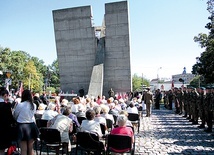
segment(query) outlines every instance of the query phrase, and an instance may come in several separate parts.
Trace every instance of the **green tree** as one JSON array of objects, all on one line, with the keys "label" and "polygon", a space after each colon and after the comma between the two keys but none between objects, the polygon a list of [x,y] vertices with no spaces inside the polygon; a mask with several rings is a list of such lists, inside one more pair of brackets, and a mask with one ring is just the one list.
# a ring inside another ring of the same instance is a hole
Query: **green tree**
[{"label": "green tree", "polygon": [[50,74],[50,80],[51,86],[55,88],[59,88],[60,86],[59,70],[58,61],[57,60],[53,60],[55,61],[49,66]]},{"label": "green tree", "polygon": [[23,83],[25,89],[27,89],[27,88],[32,90],[36,92],[40,92],[42,90],[43,80],[39,75],[40,75],[37,71],[36,66],[35,66],[33,61],[31,60],[29,60],[26,64],[26,65],[23,71],[24,76]]},{"label": "green tree", "polygon": [[135,73],[132,77],[132,88],[133,86],[132,90],[135,91],[142,91],[142,87],[145,86],[149,86],[149,80],[141,77],[136,74]]},{"label": "green tree", "polygon": [[201,53],[200,57],[197,57],[196,60],[197,60],[196,64],[193,65],[192,69],[192,73],[195,74],[203,76],[206,84],[213,83],[214,83],[214,60],[214,37],[214,12],[213,8],[214,4],[214,0],[210,0],[206,3],[208,4],[207,10],[210,12],[211,16],[207,18],[211,21],[204,27],[207,28],[209,30],[209,34],[204,34],[200,33],[199,35],[194,37],[194,41],[198,43],[202,47],[200,48],[204,48],[204,52],[202,53]]},{"label": "green tree", "polygon": [[190,85],[194,87],[198,87],[196,88],[203,86],[207,85],[206,84],[204,80],[203,76],[200,76],[198,75],[196,76],[191,80]]}]

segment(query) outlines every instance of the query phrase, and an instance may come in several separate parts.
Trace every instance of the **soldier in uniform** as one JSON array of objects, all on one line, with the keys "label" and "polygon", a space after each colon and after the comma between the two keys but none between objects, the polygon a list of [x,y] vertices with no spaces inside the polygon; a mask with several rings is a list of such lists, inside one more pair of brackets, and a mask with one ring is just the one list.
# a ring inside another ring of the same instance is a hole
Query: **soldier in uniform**
[{"label": "soldier in uniform", "polygon": [[188,93],[186,87],[184,87],[183,90],[183,98],[184,112],[184,116],[182,117],[187,117],[187,112],[188,114],[187,107],[188,102],[187,104],[188,97]]},{"label": "soldier in uniform", "polygon": [[178,88],[175,87],[174,96],[175,109],[176,109],[175,113],[178,114],[180,113],[179,104],[179,92]]},{"label": "soldier in uniform", "polygon": [[212,121],[213,119],[212,123],[214,120],[214,86],[212,86],[212,91],[211,102],[212,108],[211,106],[212,112]]},{"label": "soldier in uniform", "polygon": [[182,88],[179,88],[178,93],[178,103],[179,113],[180,111],[179,115],[181,115],[183,112],[183,100],[184,96]]},{"label": "soldier in uniform", "polygon": [[193,120],[192,124],[198,124],[198,100],[199,102],[198,98],[199,100],[199,95],[196,89],[197,88],[193,89],[192,94],[192,106],[193,118],[192,116]]},{"label": "soldier in uniform", "polygon": [[169,90],[168,95],[168,102],[169,102],[168,106],[169,110],[173,110],[172,109],[173,95],[172,90]]},{"label": "soldier in uniform", "polygon": [[189,100],[190,104],[190,114],[191,116],[189,121],[192,122],[194,121],[194,107],[195,109],[194,101],[195,103],[194,96],[194,89],[196,88],[192,87],[191,86],[190,94],[189,98],[190,96]]},{"label": "soldier in uniform", "polygon": [[145,92],[144,97],[144,102],[146,105],[146,117],[150,117],[151,113],[151,108],[153,101],[154,103],[153,96],[153,95],[151,91],[150,92],[150,88],[147,88],[147,92]]},{"label": "soldier in uniform", "polygon": [[191,88],[188,88],[187,91],[187,101],[186,99],[187,105],[187,115],[188,115],[187,119],[191,119],[191,97],[190,99],[191,95]]},{"label": "soldier in uniform", "polygon": [[198,104],[199,108],[199,116],[201,120],[201,125],[198,126],[198,128],[205,128],[205,111],[204,104],[204,100],[206,96],[206,92],[204,87],[201,87],[199,94],[199,106]]},{"label": "soldier in uniform", "polygon": [[211,103],[212,100],[211,99],[212,96],[211,91],[211,87],[207,87],[206,91],[207,90],[206,94],[205,103],[205,119],[207,123],[208,128],[203,131],[207,132],[212,132],[212,109],[210,109],[212,104]]}]

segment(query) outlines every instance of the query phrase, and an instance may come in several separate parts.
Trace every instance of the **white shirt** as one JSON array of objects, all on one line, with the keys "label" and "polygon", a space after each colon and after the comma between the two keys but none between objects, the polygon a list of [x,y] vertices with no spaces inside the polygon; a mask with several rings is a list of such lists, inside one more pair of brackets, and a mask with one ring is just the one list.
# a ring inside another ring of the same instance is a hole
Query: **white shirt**
[{"label": "white shirt", "polygon": [[51,110],[45,110],[42,116],[42,119],[46,120],[50,120],[56,116],[57,114],[58,116],[58,112]]},{"label": "white shirt", "polygon": [[69,134],[70,128],[72,125],[72,119],[71,119],[68,117],[64,115],[60,114],[59,114],[56,119],[54,123],[55,124],[53,124],[49,127],[56,129],[60,132],[61,137],[61,141],[64,142],[69,142]]},{"label": "white shirt", "polygon": [[130,108],[132,107],[128,107],[126,111],[129,113],[133,113],[138,114],[138,110],[137,107],[133,106],[135,107]]},{"label": "white shirt", "polygon": [[93,120],[83,120],[81,126],[81,131],[91,132],[98,133],[99,137],[102,137],[101,126],[100,128],[100,123],[97,122]]},{"label": "white shirt", "polygon": [[106,118],[99,116],[95,116],[94,121],[98,122],[98,123],[106,125]]},{"label": "white shirt", "polygon": [[20,103],[18,103],[13,114],[13,115],[17,122],[22,123],[30,123],[35,122],[35,118],[34,115],[36,111],[36,104],[33,103],[34,107],[34,108],[35,109],[31,110],[31,106],[30,102],[26,101]]}]

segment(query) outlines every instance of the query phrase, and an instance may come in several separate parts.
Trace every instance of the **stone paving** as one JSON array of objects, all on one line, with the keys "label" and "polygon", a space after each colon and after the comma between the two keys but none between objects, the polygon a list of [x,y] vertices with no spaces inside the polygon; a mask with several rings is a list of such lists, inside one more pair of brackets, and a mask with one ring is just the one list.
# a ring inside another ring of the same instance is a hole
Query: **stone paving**
[{"label": "stone paving", "polygon": [[207,133],[203,131],[204,129],[197,128],[197,125],[192,125],[192,123],[181,115],[177,115],[171,110],[161,108],[161,110],[152,110],[152,117],[145,117],[145,113],[141,119],[140,133],[136,135],[136,144],[135,155],[175,155],[179,154],[190,155],[188,154],[194,155],[198,154],[199,155],[214,155],[214,138],[213,133]]}]

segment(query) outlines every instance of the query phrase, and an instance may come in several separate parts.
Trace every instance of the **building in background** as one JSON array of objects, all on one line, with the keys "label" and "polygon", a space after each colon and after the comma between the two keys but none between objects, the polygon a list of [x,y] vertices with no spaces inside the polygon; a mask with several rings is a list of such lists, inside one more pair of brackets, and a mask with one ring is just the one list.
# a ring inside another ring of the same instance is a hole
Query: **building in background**
[{"label": "building in background", "polygon": [[192,80],[195,76],[195,75],[190,73],[186,73],[186,69],[184,66],[184,69],[182,73],[183,74],[180,74],[172,75],[172,79],[167,81],[161,80],[157,78],[156,79],[152,79],[150,82],[151,90],[153,90],[153,91],[157,89],[160,89],[162,91],[172,89],[172,87],[176,87],[178,88],[180,87],[189,85]]}]

